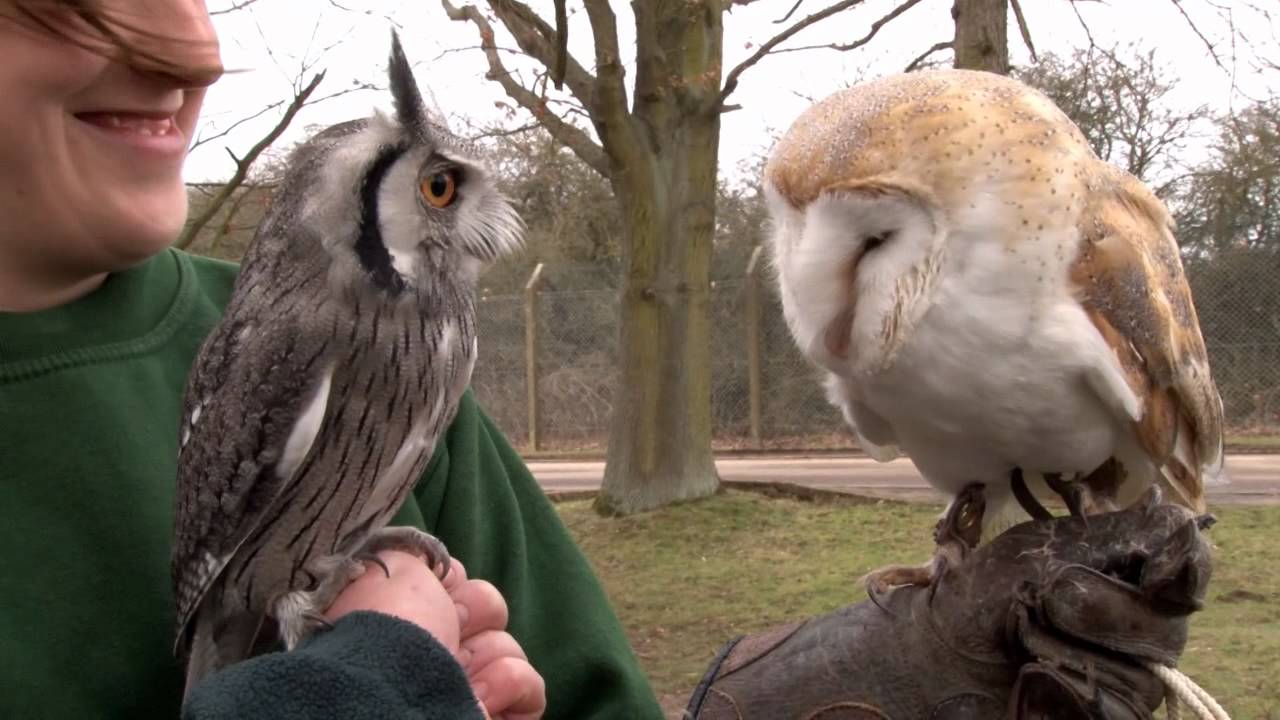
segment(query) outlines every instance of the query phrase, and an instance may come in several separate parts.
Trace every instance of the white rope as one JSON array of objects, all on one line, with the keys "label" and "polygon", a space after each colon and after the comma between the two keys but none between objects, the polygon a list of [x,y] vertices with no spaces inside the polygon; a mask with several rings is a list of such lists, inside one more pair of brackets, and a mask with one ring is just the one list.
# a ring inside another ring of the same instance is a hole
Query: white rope
[{"label": "white rope", "polygon": [[1190,710],[1197,720],[1230,720],[1229,716],[1217,701],[1187,676],[1177,669],[1155,663],[1147,663],[1147,668],[1155,674],[1166,686],[1166,696],[1165,703],[1168,720],[1181,720],[1180,706],[1184,705]]}]

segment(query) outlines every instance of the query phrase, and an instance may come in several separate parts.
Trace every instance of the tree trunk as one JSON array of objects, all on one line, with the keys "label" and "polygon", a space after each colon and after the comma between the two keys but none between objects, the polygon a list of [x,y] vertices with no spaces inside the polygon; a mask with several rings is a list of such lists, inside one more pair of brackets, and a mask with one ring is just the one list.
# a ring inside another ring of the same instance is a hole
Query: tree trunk
[{"label": "tree trunk", "polygon": [[630,117],[649,152],[642,155],[610,151],[615,196],[622,202],[627,233],[620,320],[619,371],[603,486],[595,507],[607,514],[629,514],[715,493],[719,482],[711,452],[710,367],[710,266],[715,214],[722,28],[719,3],[678,1],[676,9],[654,0],[633,3],[637,18],[638,61],[634,107]]},{"label": "tree trunk", "polygon": [[1007,26],[1008,0],[955,0],[952,10],[955,25],[954,48],[954,68],[986,71],[1005,75],[1009,73]]}]

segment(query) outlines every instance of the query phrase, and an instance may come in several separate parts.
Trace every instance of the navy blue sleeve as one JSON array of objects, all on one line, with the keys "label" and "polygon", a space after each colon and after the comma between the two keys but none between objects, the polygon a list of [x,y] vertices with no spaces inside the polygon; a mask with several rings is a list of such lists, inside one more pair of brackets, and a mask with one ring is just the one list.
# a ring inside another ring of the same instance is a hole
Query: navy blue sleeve
[{"label": "navy blue sleeve", "polygon": [[446,648],[421,629],[396,617],[372,612],[356,612],[343,617],[330,630],[317,633],[292,652],[265,654],[231,666],[194,688],[183,709],[183,720],[252,720],[284,717],[301,720],[344,719],[354,720],[411,717],[423,720],[483,718],[463,670]]}]

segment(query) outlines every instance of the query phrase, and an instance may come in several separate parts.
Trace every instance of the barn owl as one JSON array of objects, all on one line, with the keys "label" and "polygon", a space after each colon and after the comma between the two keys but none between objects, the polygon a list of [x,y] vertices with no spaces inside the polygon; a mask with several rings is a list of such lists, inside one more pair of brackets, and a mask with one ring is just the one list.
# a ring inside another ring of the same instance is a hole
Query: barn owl
[{"label": "barn owl", "polygon": [[[928,482],[954,499],[938,526],[938,540],[959,535],[970,546],[1023,518],[1019,507],[1036,516],[1046,514],[1022,480],[1043,492],[1039,479],[1060,493],[1075,515],[1129,504],[1155,483],[1177,503],[1203,513],[1206,483],[1223,481],[1223,414],[1169,216],[1163,204],[1137,179],[1097,158],[1075,125],[1044,95],[1013,79],[977,71],[941,70],[892,76],[843,90],[814,105],[798,118],[770,154],[763,184],[772,221],[771,254],[787,325],[800,349],[825,374],[828,393],[869,455],[884,462],[905,451]],[[936,574],[938,557],[917,572],[889,572],[873,578],[881,588],[901,582],[925,584]]]}]

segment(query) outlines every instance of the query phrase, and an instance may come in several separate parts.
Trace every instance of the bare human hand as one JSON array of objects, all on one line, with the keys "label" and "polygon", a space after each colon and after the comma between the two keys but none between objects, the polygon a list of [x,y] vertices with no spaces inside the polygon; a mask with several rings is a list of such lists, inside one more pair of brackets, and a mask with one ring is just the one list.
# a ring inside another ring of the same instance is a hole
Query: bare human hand
[{"label": "bare human hand", "polygon": [[388,573],[374,565],[344,590],[325,615],[331,623],[351,612],[366,610],[389,614],[415,624],[432,635],[451,652],[463,667],[485,714],[494,720],[537,720],[546,708],[545,684],[513,637],[506,630],[508,611],[506,602],[494,586],[486,581],[467,579],[465,565],[452,558],[449,572],[443,580],[437,578],[421,559],[405,552],[385,551],[378,556],[386,565]]},{"label": "bare human hand", "polygon": [[486,581],[466,579],[464,566],[455,559],[450,573],[458,572],[463,580],[451,588],[450,593],[458,607],[461,621],[461,645],[458,655],[486,715],[495,720],[538,720],[546,709],[545,684],[515,639],[505,631],[508,615],[506,603],[495,587]]},{"label": "bare human hand", "polygon": [[394,616],[414,624],[428,632],[456,656],[461,638],[458,612],[447,588],[451,580],[447,575],[443,583],[427,566],[423,560],[411,554],[398,551],[384,551],[377,556],[386,565],[386,572],[375,564],[369,563],[366,572],[348,585],[324,614],[331,623],[352,612],[366,610]]}]

